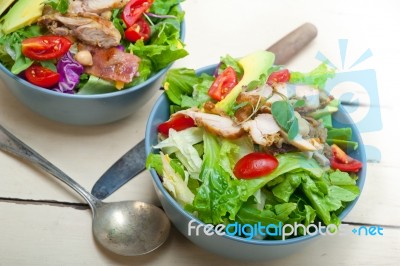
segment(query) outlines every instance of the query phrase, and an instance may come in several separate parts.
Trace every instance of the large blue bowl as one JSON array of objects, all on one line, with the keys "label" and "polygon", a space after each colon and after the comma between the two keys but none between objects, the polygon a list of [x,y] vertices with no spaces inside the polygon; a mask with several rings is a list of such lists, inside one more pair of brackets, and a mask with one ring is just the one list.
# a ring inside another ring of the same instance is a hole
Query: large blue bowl
[{"label": "large blue bowl", "polygon": [[[125,118],[141,108],[145,103],[153,97],[158,87],[156,83],[172,65],[172,63],[151,76],[148,80],[136,86],[119,91],[108,93],[91,95],[65,94],[41,88],[28,82],[13,74],[5,67],[0,62],[0,78],[5,84],[12,94],[33,111],[49,119],[63,123],[77,125],[96,125],[110,123]],[[183,42],[185,35],[185,23],[181,22],[181,39]]]},{"label": "large blue bowl", "polygon": [[[192,220],[192,226],[205,225],[205,224],[188,212],[183,209],[165,189],[159,177],[155,171],[150,170],[156,192],[167,215],[178,230],[191,241],[197,245],[209,251],[223,256],[229,258],[243,260],[263,260],[279,258],[301,250],[305,245],[309,243],[319,235],[308,235],[285,240],[248,240],[244,238],[226,235],[222,236],[215,234],[211,236],[204,234],[203,230],[199,230],[200,235],[188,235],[188,228],[189,224]],[[170,102],[165,93],[159,97],[151,112],[147,123],[145,135],[145,144],[146,154],[154,152],[152,146],[157,145],[157,126],[161,123],[169,119],[169,108]],[[353,132],[353,140],[359,142],[359,148],[348,155],[363,162],[364,167],[359,171],[357,184],[362,192],[366,176],[366,158],[365,151],[361,137],[358,130],[355,126],[347,112],[341,106],[334,116],[334,125],[339,122],[352,128]],[[357,200],[355,200],[344,209],[338,218],[343,219],[350,212],[355,205]],[[217,65],[212,65],[197,70],[198,74],[205,73],[212,74]]]}]

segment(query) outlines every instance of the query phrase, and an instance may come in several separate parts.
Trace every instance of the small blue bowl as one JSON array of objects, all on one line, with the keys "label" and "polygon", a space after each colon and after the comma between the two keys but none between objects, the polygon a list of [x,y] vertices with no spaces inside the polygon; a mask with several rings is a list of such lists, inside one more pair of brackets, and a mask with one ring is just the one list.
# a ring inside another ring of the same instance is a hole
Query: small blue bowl
[{"label": "small blue bowl", "polygon": [[[33,111],[51,120],[57,121],[62,123],[76,125],[96,125],[110,123],[125,118],[141,108],[145,103],[153,97],[157,89],[156,83],[172,65],[172,63],[156,73],[144,82],[136,86],[115,92],[100,94],[89,95],[69,94],[61,93],[39,87],[28,82],[12,73],[0,63],[0,78],[5,84],[12,94]],[[183,41],[185,37],[185,23],[181,22],[181,40]]]},{"label": "small blue bowl", "polygon": [[[284,257],[299,251],[319,235],[309,235],[283,240],[250,240],[239,237],[226,235],[222,236],[217,234],[209,235],[204,234],[204,230],[199,230],[200,235],[188,234],[189,223],[193,226],[206,225],[190,213],[184,210],[167,191],[164,187],[160,178],[154,170],[150,170],[156,192],[167,215],[175,226],[182,234],[196,245],[209,251],[231,259],[254,261],[255,260],[267,260]],[[169,110],[170,102],[165,93],[159,97],[151,112],[147,123],[145,135],[145,149],[147,155],[155,151],[151,148],[157,144],[157,126],[161,123],[169,119]],[[359,142],[359,147],[355,152],[348,154],[363,163],[364,167],[359,171],[357,184],[362,192],[366,176],[366,158],[363,143],[359,132],[346,111],[341,106],[339,110],[334,116],[334,124],[340,121],[353,129],[353,140]],[[341,220],[350,212],[355,205],[357,200],[355,200],[345,208],[339,216]],[[197,74],[205,73],[212,74],[217,65],[211,65],[198,70]]]}]

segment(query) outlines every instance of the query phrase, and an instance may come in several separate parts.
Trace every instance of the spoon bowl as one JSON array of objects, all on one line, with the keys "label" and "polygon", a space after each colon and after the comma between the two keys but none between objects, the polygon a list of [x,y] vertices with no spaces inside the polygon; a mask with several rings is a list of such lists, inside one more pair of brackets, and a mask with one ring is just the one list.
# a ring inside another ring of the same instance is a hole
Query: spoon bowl
[{"label": "spoon bowl", "polygon": [[115,253],[127,256],[140,255],[148,253],[156,249],[166,241],[170,227],[170,223],[164,212],[159,208],[153,205],[136,201],[124,201],[113,203],[103,203],[97,207],[94,215],[92,227],[94,237],[102,246]]},{"label": "spoon bowl", "polygon": [[134,256],[148,253],[156,249],[164,243],[169,235],[170,227],[170,221],[164,212],[159,208],[151,204],[137,201],[125,201],[109,203],[102,202],[87,191],[75,181],[39,154],[0,125],[0,150],[8,152],[22,159],[24,159],[38,166],[44,170],[69,186],[82,196],[88,203],[91,208],[93,215],[92,230],[95,240],[108,250],[117,254],[127,256]]}]

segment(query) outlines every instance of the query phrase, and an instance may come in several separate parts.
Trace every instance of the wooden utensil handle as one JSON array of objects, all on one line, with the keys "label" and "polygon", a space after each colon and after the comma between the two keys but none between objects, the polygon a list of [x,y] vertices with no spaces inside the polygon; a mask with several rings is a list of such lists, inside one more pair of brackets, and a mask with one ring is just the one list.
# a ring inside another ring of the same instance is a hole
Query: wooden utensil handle
[{"label": "wooden utensil handle", "polygon": [[301,50],[317,36],[317,30],[316,26],[310,23],[305,23],[294,30],[287,35],[283,38],[274,44],[266,50],[275,53],[276,58],[274,63],[277,65],[281,65],[285,64],[297,54]]}]

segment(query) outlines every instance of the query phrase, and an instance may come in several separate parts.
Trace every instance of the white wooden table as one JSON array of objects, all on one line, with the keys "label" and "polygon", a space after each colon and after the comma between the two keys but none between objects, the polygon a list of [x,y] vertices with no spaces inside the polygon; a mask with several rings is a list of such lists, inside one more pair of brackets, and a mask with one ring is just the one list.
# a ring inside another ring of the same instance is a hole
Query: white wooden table
[{"label": "white wooden table", "polygon": [[[396,1],[316,1],[217,0],[188,0],[182,5],[186,13],[186,41],[190,56],[175,63],[174,67],[184,66],[194,68],[218,62],[220,56],[227,54],[237,57],[258,49],[264,49],[288,32],[305,22],[312,22],[318,27],[319,33],[316,39],[288,65],[292,70],[307,71],[320,63],[315,58],[318,52],[322,53],[344,72],[369,69],[375,72],[380,106],[361,106],[353,114],[356,121],[371,109],[380,111],[378,118],[365,118],[372,127],[381,121],[383,127],[362,133],[365,144],[378,148],[381,155],[379,162],[369,162],[367,178],[364,190],[356,206],[344,222],[351,226],[378,225],[384,228],[384,236],[359,236],[351,235],[320,238],[299,253],[279,260],[263,263],[267,265],[400,265],[400,167],[398,163],[399,103],[400,44],[394,36],[398,35],[400,2]],[[64,185],[28,164],[1,152],[0,157],[0,265],[240,265],[241,263],[224,259],[198,248],[174,229],[167,242],[158,250],[148,255],[137,257],[121,257],[105,251],[95,243],[91,231],[91,213],[81,198]],[[85,127],[65,125],[47,120],[33,113],[14,98],[0,80],[0,123],[80,183],[89,190],[100,175],[131,147],[143,138],[145,124],[152,105],[161,91],[137,113],[124,120],[109,125]],[[159,204],[152,186],[149,173],[145,171],[107,199],[113,201],[135,199]],[[343,67],[338,43],[340,39],[347,40],[347,56]],[[365,91],[355,90],[352,98],[368,104],[368,95]],[[354,67],[349,68],[369,48],[373,56]],[[372,153],[371,160],[378,155]]]}]

